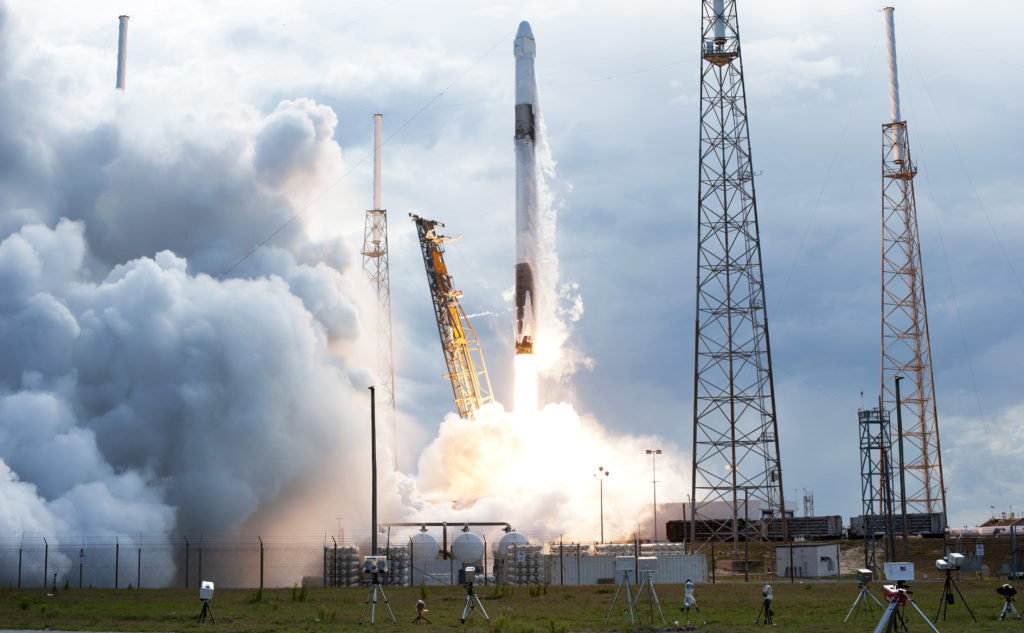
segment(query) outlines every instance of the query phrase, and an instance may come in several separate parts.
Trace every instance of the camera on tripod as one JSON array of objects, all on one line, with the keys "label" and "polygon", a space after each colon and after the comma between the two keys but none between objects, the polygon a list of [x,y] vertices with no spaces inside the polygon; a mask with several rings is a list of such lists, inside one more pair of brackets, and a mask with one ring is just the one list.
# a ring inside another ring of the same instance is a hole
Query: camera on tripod
[{"label": "camera on tripod", "polygon": [[459,570],[458,577],[459,575],[459,584],[467,588],[471,588],[475,580],[475,567],[471,566],[467,566]]},{"label": "camera on tripod", "polygon": [[870,583],[873,578],[873,572],[871,569],[863,568],[857,570],[856,574],[858,582],[862,584]]},{"label": "camera on tripod", "polygon": [[363,571],[367,574],[386,574],[389,570],[389,562],[387,556],[363,556]]},{"label": "camera on tripod", "polygon": [[950,553],[945,558],[935,560],[936,568],[941,571],[950,571],[959,570],[965,559],[965,555],[958,553]]},{"label": "camera on tripod", "polygon": [[996,588],[996,592],[1002,596],[1008,601],[1012,601],[1014,596],[1016,595],[1017,591],[1012,585],[1008,584],[1004,584]]}]

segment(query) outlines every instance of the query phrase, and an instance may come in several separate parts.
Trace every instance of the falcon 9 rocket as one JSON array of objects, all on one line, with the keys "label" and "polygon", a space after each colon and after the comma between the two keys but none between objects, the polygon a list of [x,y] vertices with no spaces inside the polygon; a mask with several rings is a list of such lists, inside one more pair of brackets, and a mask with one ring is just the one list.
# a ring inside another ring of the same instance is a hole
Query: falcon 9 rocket
[{"label": "falcon 9 rocket", "polygon": [[535,233],[538,227],[538,194],[535,150],[537,91],[534,64],[536,53],[536,44],[529,22],[523,21],[519,26],[514,43],[515,71],[515,139],[516,181],[516,245],[514,309],[515,313],[514,334],[516,355],[533,354],[537,331],[535,277],[536,246],[537,238]]}]

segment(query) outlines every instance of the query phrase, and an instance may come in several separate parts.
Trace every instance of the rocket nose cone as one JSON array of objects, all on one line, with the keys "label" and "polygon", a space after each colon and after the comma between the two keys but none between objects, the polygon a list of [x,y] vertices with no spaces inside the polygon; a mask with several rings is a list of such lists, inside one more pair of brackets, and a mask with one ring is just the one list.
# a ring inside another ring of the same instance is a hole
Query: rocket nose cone
[{"label": "rocket nose cone", "polygon": [[529,22],[525,21],[522,21],[519,26],[516,38],[525,37],[534,38]]}]

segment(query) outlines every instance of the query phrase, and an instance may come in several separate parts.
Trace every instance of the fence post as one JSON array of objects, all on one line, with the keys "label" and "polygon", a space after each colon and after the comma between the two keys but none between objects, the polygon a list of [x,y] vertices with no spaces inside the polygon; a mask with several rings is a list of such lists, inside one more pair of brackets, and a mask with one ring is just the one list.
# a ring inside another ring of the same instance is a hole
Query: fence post
[{"label": "fence post", "polygon": [[184,581],[186,590],[188,589],[189,569],[189,549],[190,545],[187,537],[183,537],[185,541],[186,545],[185,556],[185,574]]},{"label": "fence post", "polygon": [[262,592],[264,584],[264,547],[261,536],[258,537],[260,544],[260,576],[259,587]]},{"label": "fence post", "polygon": [[48,542],[44,536],[44,566],[43,583],[42,585],[45,589],[47,580],[48,570]]}]

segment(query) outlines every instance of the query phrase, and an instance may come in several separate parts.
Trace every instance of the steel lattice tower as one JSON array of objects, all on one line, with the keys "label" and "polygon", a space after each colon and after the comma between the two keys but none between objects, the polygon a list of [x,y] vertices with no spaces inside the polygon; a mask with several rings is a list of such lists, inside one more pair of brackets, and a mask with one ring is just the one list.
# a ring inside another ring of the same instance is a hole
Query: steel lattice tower
[{"label": "steel lattice tower", "polygon": [[394,466],[397,471],[398,464],[396,407],[395,402],[389,268],[387,213],[381,206],[381,142],[382,114],[374,114],[374,208],[366,211],[364,228],[363,261],[364,274],[377,295],[376,320],[377,344],[377,376],[381,383],[378,387],[384,396],[384,406],[390,410],[393,439]]},{"label": "steel lattice tower", "polygon": [[864,522],[865,567],[877,571],[876,535],[879,531],[885,534],[886,560],[891,561],[896,559],[894,540],[894,514],[893,510],[891,440],[889,431],[890,419],[888,412],[880,408],[858,411],[859,441],[861,461],[862,518]]},{"label": "steel lattice tower", "polygon": [[912,513],[941,513],[946,518],[945,490],[943,485],[938,425],[934,393],[923,276],[917,223],[913,180],[917,172],[911,159],[907,123],[900,118],[899,96],[892,8],[886,8],[890,89],[891,122],[883,124],[882,165],[882,219],[881,366],[881,390],[883,405],[890,410],[896,410],[895,377],[905,377],[902,396],[905,417],[903,433],[905,456],[903,468],[907,482],[907,512]]},{"label": "steel lattice tower", "polygon": [[[738,24],[735,0],[703,0],[701,42],[701,100],[698,207],[698,239],[696,305],[691,535],[696,533],[698,520],[718,540],[732,539],[736,552],[741,531],[750,538],[767,539],[770,521],[781,520],[781,538],[786,539],[783,487],[761,259]],[[755,534],[748,533],[747,509],[741,525],[740,510],[747,500],[763,503]]]}]

